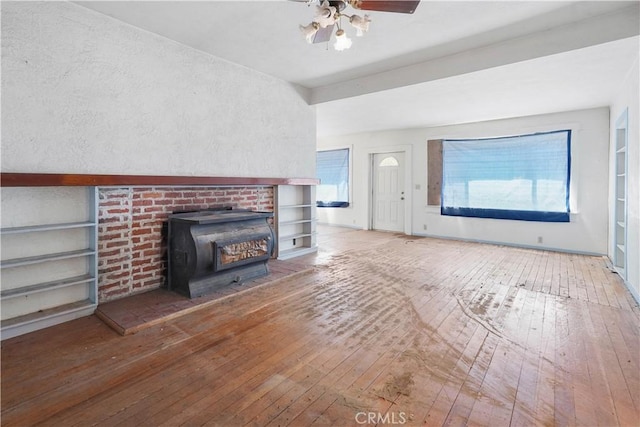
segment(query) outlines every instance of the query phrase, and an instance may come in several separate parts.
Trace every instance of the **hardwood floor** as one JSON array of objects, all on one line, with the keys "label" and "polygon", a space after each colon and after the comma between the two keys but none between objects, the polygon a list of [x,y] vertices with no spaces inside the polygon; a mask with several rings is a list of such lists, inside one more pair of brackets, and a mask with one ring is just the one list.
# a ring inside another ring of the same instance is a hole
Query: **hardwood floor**
[{"label": "hardwood floor", "polygon": [[313,260],[315,266],[306,273],[259,287],[134,334],[122,337],[93,316],[2,342],[2,425],[108,426],[237,426],[464,425],[493,426],[569,425],[636,426],[640,423],[640,311],[618,276],[608,270],[604,258],[472,243],[329,228],[322,250]]}]

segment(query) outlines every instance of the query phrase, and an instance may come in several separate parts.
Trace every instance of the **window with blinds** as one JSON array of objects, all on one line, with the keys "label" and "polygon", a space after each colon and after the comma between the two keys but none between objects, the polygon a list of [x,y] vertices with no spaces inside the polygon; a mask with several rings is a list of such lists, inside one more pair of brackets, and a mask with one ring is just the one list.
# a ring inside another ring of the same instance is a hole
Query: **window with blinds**
[{"label": "window with blinds", "polygon": [[486,139],[442,140],[442,173],[441,214],[446,215],[536,221],[557,222],[569,222],[569,190],[571,157],[570,152],[571,130],[564,130],[536,134]]},{"label": "window with blinds", "polygon": [[349,206],[349,149],[337,149],[339,150],[317,151],[317,176],[320,180],[320,184],[316,188],[316,198],[318,207],[344,207]]}]

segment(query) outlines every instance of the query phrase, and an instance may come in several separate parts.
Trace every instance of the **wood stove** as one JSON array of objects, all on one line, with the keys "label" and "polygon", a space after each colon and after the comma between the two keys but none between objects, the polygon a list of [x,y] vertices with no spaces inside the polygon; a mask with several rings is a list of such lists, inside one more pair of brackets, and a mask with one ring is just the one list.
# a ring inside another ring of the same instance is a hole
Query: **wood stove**
[{"label": "wood stove", "polygon": [[273,217],[273,213],[244,210],[224,210],[214,211],[210,210],[169,215],[168,224],[168,288],[193,298],[207,294],[222,287],[268,275],[268,261],[274,250],[275,235],[267,219]]}]

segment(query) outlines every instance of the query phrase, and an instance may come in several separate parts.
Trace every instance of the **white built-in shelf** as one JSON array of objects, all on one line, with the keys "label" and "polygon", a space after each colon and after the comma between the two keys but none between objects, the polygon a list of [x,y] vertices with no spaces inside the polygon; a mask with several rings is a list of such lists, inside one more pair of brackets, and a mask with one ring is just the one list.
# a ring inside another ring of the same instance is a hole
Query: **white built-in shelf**
[{"label": "white built-in shelf", "polygon": [[92,249],[84,249],[80,250],[56,253],[19,258],[0,261],[0,269],[23,266],[66,259],[72,258],[83,257],[90,255],[95,255],[95,251]]},{"label": "white built-in shelf", "polygon": [[627,240],[627,229],[626,225],[628,212],[627,211],[628,207],[626,201],[628,180],[627,176],[628,164],[627,152],[628,136],[628,113],[626,110],[616,122],[615,133],[615,142],[616,152],[614,168],[616,178],[614,192],[616,200],[614,207],[614,216],[615,220],[613,233],[614,245],[614,250],[612,258],[613,264],[615,268],[622,277],[626,279],[626,274],[627,256],[626,252]]},{"label": "white built-in shelf", "polygon": [[89,299],[62,305],[32,313],[3,320],[0,322],[0,326],[2,330],[2,339],[6,339],[27,333],[81,317],[91,315],[95,310],[96,305],[93,300]]},{"label": "white built-in shelf", "polygon": [[[84,316],[92,314],[97,306],[97,189],[93,186],[66,193],[80,209],[89,211],[84,220],[0,228],[2,236],[29,233],[35,235],[35,241],[42,239],[55,243],[60,250],[44,254],[31,237],[25,239],[13,237],[2,244],[14,245],[26,256],[0,260],[0,268],[3,274],[0,295],[3,317],[0,323],[2,340]],[[23,194],[14,189],[6,201],[14,213],[11,219],[16,222],[21,219],[20,210],[46,211],[53,198],[58,197],[59,192],[42,189],[35,190],[27,188]],[[61,219],[80,216],[76,209],[63,215],[57,212]],[[69,232],[78,229],[88,230],[80,237],[77,233]],[[66,260],[81,259],[83,263]],[[46,234],[52,231],[58,231],[56,235]],[[10,270],[17,267],[23,269]]]},{"label": "white built-in shelf", "polygon": [[2,228],[0,230],[0,234],[15,234],[36,232],[58,230],[72,229],[81,228],[94,227],[96,223],[92,222],[74,222],[70,223],[46,224],[41,225],[27,226],[18,227]]},{"label": "white built-in shelf", "polygon": [[284,221],[280,222],[280,225],[289,225],[298,224],[311,223],[316,221],[316,219],[302,219],[298,220]]},{"label": "white built-in shelf", "polygon": [[93,276],[86,274],[87,275],[78,276],[66,279],[41,283],[23,287],[5,290],[0,293],[0,298],[5,299],[19,297],[52,290],[76,285],[86,283],[90,283],[94,278]]},{"label": "white built-in shelf", "polygon": [[306,208],[310,208],[314,206],[315,205],[309,204],[299,204],[295,205],[284,205],[278,208],[283,209],[293,209]]},{"label": "white built-in shelf", "polygon": [[276,187],[275,198],[275,224],[277,239],[277,259],[286,259],[311,253],[317,251],[316,236],[316,213],[315,186],[309,185],[281,185]]},{"label": "white built-in shelf", "polygon": [[315,233],[296,233],[298,234],[293,234],[282,236],[281,237],[282,240],[288,240],[299,239],[301,238],[314,236],[317,234]]}]

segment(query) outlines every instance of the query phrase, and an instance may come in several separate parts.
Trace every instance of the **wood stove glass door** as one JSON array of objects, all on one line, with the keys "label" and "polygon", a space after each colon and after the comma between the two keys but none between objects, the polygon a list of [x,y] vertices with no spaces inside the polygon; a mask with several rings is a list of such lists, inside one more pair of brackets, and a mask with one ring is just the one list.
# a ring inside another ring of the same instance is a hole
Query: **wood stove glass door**
[{"label": "wood stove glass door", "polygon": [[405,194],[404,179],[405,175],[404,166],[404,152],[396,152],[394,153],[382,153],[374,154],[373,159],[373,207],[372,211],[373,219],[373,228],[377,230],[404,232],[404,222]]}]

